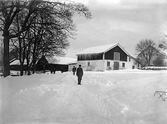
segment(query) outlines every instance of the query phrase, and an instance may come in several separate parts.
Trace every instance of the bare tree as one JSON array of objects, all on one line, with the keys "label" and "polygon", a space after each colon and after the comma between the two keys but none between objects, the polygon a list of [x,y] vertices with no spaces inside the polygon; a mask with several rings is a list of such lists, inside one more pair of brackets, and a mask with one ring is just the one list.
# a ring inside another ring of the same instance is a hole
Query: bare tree
[{"label": "bare tree", "polygon": [[[22,33],[27,30],[29,26],[28,24],[30,17],[33,12],[34,8],[35,7],[33,6],[38,4],[38,1],[34,0],[27,1],[11,0],[2,0],[4,1],[0,1],[0,30],[3,32],[2,37],[3,35],[4,51],[4,61],[3,59],[4,67],[4,77],[8,76],[10,74],[9,61],[9,47],[10,39],[13,38],[17,37]],[[23,22],[21,26],[21,28],[19,32],[13,33],[13,28],[14,30],[13,23],[13,22],[16,17],[16,15],[20,14],[21,10],[22,11],[25,10],[27,11],[27,14],[26,14]]]},{"label": "bare tree", "polygon": [[163,38],[160,43],[159,45],[159,49],[160,48],[163,50],[167,50],[167,34],[163,34],[165,35],[161,38]]},{"label": "bare tree", "polygon": [[167,57],[166,53],[167,47],[167,35],[166,33],[163,37],[163,38],[160,42],[158,46],[160,48],[161,54],[161,55],[156,58],[154,62],[156,64],[154,65],[161,66],[166,66],[166,64],[165,60]]},{"label": "bare tree", "polygon": [[[29,44],[25,38],[26,38],[28,34],[27,33],[28,31],[32,31],[33,35],[31,33],[31,36],[36,35],[34,39],[31,39],[32,43],[34,44],[32,49],[28,48],[26,49],[33,50],[33,63],[36,63],[37,58],[36,55],[39,54],[35,51],[40,51],[41,49],[42,48],[38,47],[42,45],[43,41],[47,39],[46,34],[46,32],[50,32],[51,35],[52,33],[52,37],[56,36],[56,39],[67,41],[67,38],[72,37],[75,31],[75,26],[72,18],[75,13],[77,13],[81,15],[83,15],[87,18],[91,18],[91,14],[89,11],[89,9],[82,4],[72,2],[70,3],[52,2],[40,0],[27,0],[23,1],[17,0],[2,0],[4,1],[0,1],[0,29],[3,33],[4,51],[4,77],[8,76],[10,74],[9,63],[9,48],[10,40],[13,38],[17,38],[20,50],[20,60],[23,64],[25,56],[26,48],[26,47],[31,46],[32,48],[31,44]],[[54,45],[52,44],[45,43],[43,46],[47,44],[49,45],[47,46],[54,46],[55,52],[56,53],[60,52],[61,48],[55,43]],[[41,33],[45,36],[40,37],[38,33],[40,31],[36,29],[38,29],[42,27],[44,29]],[[58,44],[63,48],[63,44],[65,47],[65,41],[62,45]],[[43,49],[42,52],[44,53],[47,51]],[[48,53],[52,50],[54,49],[52,47]],[[24,45],[23,49],[20,48]],[[53,40],[55,38],[52,38],[52,42]],[[26,44],[24,43],[28,43],[28,45]]]},{"label": "bare tree", "polygon": [[151,61],[155,55],[159,52],[157,48],[156,47],[155,41],[154,43],[152,40],[145,39],[147,40],[143,40],[139,42],[136,46],[136,49],[135,49],[138,56],[137,57],[139,61],[140,59],[140,63],[141,62],[143,66],[144,66],[148,65],[147,66],[151,65]]},{"label": "bare tree", "polygon": [[163,55],[159,55],[161,56],[158,56],[154,59],[153,64],[156,66],[166,66],[164,60],[165,62],[165,56]]},{"label": "bare tree", "polygon": [[165,40],[161,41],[161,43],[159,44],[159,48],[161,48],[163,50],[167,50],[167,41]]}]

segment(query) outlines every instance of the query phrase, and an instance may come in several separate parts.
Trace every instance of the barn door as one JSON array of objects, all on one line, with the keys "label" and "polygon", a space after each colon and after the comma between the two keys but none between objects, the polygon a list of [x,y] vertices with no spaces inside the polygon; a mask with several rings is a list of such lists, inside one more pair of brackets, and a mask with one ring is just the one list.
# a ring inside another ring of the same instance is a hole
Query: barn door
[{"label": "barn door", "polygon": [[114,62],[114,70],[119,70],[119,62]]}]

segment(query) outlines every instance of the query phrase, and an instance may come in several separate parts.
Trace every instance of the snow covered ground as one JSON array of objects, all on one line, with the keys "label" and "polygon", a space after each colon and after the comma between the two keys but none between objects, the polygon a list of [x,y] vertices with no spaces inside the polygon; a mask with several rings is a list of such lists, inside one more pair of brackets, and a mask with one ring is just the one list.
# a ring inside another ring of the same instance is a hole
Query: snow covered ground
[{"label": "snow covered ground", "polygon": [[0,113],[1,111],[0,122],[3,124],[167,124],[167,102],[162,100],[159,96],[154,96],[155,91],[163,91],[167,92],[167,71],[156,71],[134,70],[119,70],[121,71],[99,72],[84,72],[84,75],[81,86],[77,85],[77,77],[70,72],[65,73],[47,74],[36,74],[29,76],[17,76],[4,78],[0,78]]}]

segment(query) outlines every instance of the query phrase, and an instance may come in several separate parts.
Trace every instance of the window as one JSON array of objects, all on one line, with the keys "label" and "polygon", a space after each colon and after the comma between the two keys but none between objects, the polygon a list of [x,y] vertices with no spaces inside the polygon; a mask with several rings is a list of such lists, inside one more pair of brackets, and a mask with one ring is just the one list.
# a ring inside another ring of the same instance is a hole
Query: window
[{"label": "window", "polygon": [[122,67],[125,67],[125,63],[122,63]]},{"label": "window", "polygon": [[132,69],[135,69],[135,66],[133,64]]},{"label": "window", "polygon": [[110,62],[108,60],[107,65],[108,66],[110,66]]},{"label": "window", "polygon": [[114,60],[120,60],[120,53],[116,52],[114,52]]},{"label": "window", "polygon": [[88,62],[88,66],[90,66],[90,62]]},{"label": "window", "polygon": [[129,61],[131,61],[131,58],[129,56]]}]

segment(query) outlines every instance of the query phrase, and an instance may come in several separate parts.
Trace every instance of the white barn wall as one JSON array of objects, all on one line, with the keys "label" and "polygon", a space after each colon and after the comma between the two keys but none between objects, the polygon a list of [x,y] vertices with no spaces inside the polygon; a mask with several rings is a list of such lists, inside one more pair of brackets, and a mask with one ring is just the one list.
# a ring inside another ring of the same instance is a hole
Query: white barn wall
[{"label": "white barn wall", "polygon": [[[114,70],[114,62],[119,62],[119,69],[132,69],[134,65],[135,68],[138,68],[138,66],[139,65],[135,64],[135,60],[131,58],[129,61],[129,57],[127,57],[127,61],[123,61],[113,60],[105,60],[104,69],[105,70]],[[110,67],[107,67],[107,62],[110,62]],[[125,67],[122,66],[122,63],[125,63]]]},{"label": "white barn wall", "polygon": [[[81,65],[84,71],[103,71],[104,67],[104,63],[103,65],[104,61],[102,60],[88,60],[86,61],[78,61],[77,64],[77,68],[80,64]],[[90,62],[90,66],[88,66],[88,62]]]},{"label": "white barn wall", "polygon": [[[105,60],[105,64],[104,67],[105,65],[104,70],[114,70],[114,62],[119,62],[119,69],[132,69],[133,65],[135,68],[139,68],[137,67],[139,66],[135,65],[135,62],[132,58],[131,61],[125,62],[127,61],[121,61],[109,60]],[[107,62],[110,62],[110,67],[107,67]],[[123,63],[125,63],[125,67],[122,66]]]},{"label": "white barn wall", "polygon": [[[83,70],[86,71],[101,71],[110,70],[114,70],[114,63],[115,61],[113,60],[88,60],[84,61],[78,61],[76,67],[79,67],[77,66],[82,65]],[[127,61],[116,61],[118,62],[119,62],[119,69],[133,69],[133,65],[136,70],[138,67],[138,66],[132,58],[131,61],[125,62]],[[108,62],[110,62],[110,66],[108,68],[107,63]],[[122,63],[125,63],[125,67],[122,66]],[[88,62],[90,62],[90,66],[88,66]]]},{"label": "white barn wall", "polygon": [[132,69],[133,64],[130,62],[125,62],[125,69]]},{"label": "white barn wall", "polygon": [[[105,60],[105,70],[114,70],[114,62],[119,62],[119,69],[131,68],[130,67],[130,66],[128,62],[122,61],[109,60]],[[110,66],[108,68],[107,63],[108,62],[110,62]],[[125,67],[122,67],[122,63],[125,63]]]},{"label": "white barn wall", "polygon": [[[105,65],[103,66],[105,66],[104,70],[113,70],[114,68],[113,69],[114,65],[114,61],[112,60],[105,60]],[[110,66],[108,68],[107,63],[108,62],[110,62]]]},{"label": "white barn wall", "polygon": [[[85,61],[78,61],[76,66],[77,68],[80,64],[81,65],[84,71],[101,71],[110,70],[114,70],[114,63],[115,61],[111,60],[87,60]],[[133,66],[135,66],[135,68],[138,68],[137,65],[134,64],[134,60],[130,59],[132,60],[127,62],[123,61],[118,61],[116,62],[119,62],[119,69],[132,69]],[[110,66],[108,68],[107,63],[108,62],[110,62]],[[122,63],[125,63],[125,67],[122,67]],[[88,66],[88,62],[90,62],[90,66]]]},{"label": "white barn wall", "polygon": [[72,68],[75,66],[77,69],[77,63],[71,63],[73,64],[69,64],[68,67],[68,71],[72,71]]},{"label": "white barn wall", "polygon": [[133,63],[131,58],[127,56],[127,62],[123,62],[125,63],[125,69],[132,69]]},{"label": "white barn wall", "polygon": [[131,61],[126,62],[125,67],[127,69],[133,69],[133,65],[135,70],[136,68],[137,70],[138,66],[135,61],[134,59],[129,60]]}]

